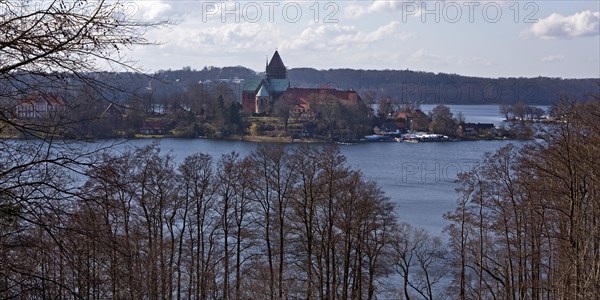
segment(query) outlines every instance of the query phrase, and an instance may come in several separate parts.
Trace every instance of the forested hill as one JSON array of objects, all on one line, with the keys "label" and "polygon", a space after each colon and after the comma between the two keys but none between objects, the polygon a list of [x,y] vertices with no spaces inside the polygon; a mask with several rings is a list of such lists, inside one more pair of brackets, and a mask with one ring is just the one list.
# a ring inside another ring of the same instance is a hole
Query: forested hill
[{"label": "forested hill", "polygon": [[[352,89],[358,91],[365,101],[375,101],[381,97],[388,97],[395,101],[406,102],[457,104],[491,104],[524,102],[530,104],[551,104],[563,97],[582,99],[589,95],[600,94],[600,78],[590,79],[568,79],[541,77],[531,78],[501,78],[495,79],[463,76],[451,74],[412,71],[408,70],[364,70],[342,69],[319,70],[308,68],[295,68],[287,71],[292,87],[322,87],[327,86],[340,89]],[[244,79],[259,78],[264,75],[244,67],[205,67],[199,71],[188,67],[178,70],[162,70],[155,73],[146,75],[126,73],[96,73],[95,78],[112,86],[117,86],[124,90],[136,92],[151,90],[155,99],[168,99],[184,93],[191,85],[201,83],[215,83],[222,79]],[[124,98],[123,94],[118,93],[109,97],[115,100]],[[240,93],[242,86],[237,86],[236,90]],[[22,82],[27,82],[32,80],[23,79]]]},{"label": "forested hill", "polygon": [[363,70],[343,69],[317,70],[309,68],[298,68],[289,70],[289,77],[293,86],[312,86],[327,85],[342,89],[354,89],[360,92],[363,98],[387,96],[397,100],[406,101],[419,101],[425,103],[468,104],[513,103],[521,101],[531,104],[550,104],[558,100],[561,96],[582,99],[591,94],[600,94],[600,78],[590,79],[568,79],[541,77],[531,78],[499,78],[495,79],[487,78],[462,76],[454,74],[450,74],[412,71],[408,70]]},{"label": "forested hill", "polygon": [[[531,78],[499,78],[495,79],[463,76],[455,74],[434,73],[405,70],[364,70],[342,69],[318,70],[310,68],[296,68],[288,70],[288,76],[293,87],[311,87],[328,86],[340,89],[353,89],[359,91],[362,97],[368,100],[381,97],[388,97],[400,101],[416,101],[424,103],[465,104],[488,104],[525,102],[529,104],[551,104],[563,97],[575,98],[580,100],[591,94],[600,94],[600,78],[582,79],[568,79],[541,77]],[[162,71],[156,74],[157,78],[164,80],[168,82],[177,78],[180,84],[209,80],[235,78],[246,79],[260,75],[249,69],[242,67],[228,67],[224,68],[206,67],[201,70],[192,70],[188,68],[174,71]],[[171,91],[173,87],[166,88]]]}]

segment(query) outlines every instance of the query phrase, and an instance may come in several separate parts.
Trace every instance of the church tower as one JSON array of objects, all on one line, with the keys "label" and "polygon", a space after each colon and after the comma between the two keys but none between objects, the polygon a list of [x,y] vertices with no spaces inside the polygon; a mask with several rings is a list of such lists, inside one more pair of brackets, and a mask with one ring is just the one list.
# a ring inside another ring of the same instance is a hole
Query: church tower
[{"label": "church tower", "polygon": [[265,61],[266,66],[264,78],[245,81],[242,93],[242,105],[245,114],[269,114],[273,109],[274,102],[280,101],[282,96],[291,85],[287,76],[287,70],[277,50],[269,61],[268,56]]},{"label": "church tower", "polygon": [[287,71],[285,66],[277,50],[275,52],[269,64],[267,65],[266,70],[266,78],[269,79],[287,79]]},{"label": "church tower", "polygon": [[271,98],[269,93],[264,85],[262,85],[258,93],[256,94],[255,99],[255,108],[254,113],[259,114],[267,112],[271,104]]}]

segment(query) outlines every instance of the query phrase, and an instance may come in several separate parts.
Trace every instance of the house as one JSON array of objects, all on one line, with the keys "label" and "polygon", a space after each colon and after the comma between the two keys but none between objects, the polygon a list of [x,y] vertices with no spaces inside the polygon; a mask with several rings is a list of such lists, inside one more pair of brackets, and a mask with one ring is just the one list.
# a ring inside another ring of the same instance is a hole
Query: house
[{"label": "house", "polygon": [[27,96],[18,102],[20,103],[16,107],[16,116],[20,119],[35,119],[53,117],[67,109],[63,98],[59,95],[51,94],[47,95],[43,94],[33,94]]},{"label": "house", "polygon": [[304,102],[294,105],[290,110],[290,117],[297,120],[310,120],[314,118],[314,114],[312,112],[310,108],[310,104],[306,102],[302,101]]},{"label": "house", "polygon": [[159,120],[151,119],[146,119],[148,120],[144,120],[143,124],[139,131],[140,134],[149,135],[161,135],[165,133],[164,127],[163,123]]},{"label": "house", "polygon": [[352,90],[342,90],[327,88],[288,88],[284,93],[279,101],[285,101],[285,103],[290,109],[290,117],[300,120],[309,120],[315,117],[314,113],[311,109],[311,106],[316,105],[322,105],[332,101],[345,105],[353,106],[358,104],[361,99],[357,92]]},{"label": "house", "polygon": [[463,122],[459,124],[458,130],[462,133],[462,135],[467,137],[470,136],[491,135],[489,134],[495,135],[496,133],[494,124],[488,123],[467,123]]},{"label": "house", "polygon": [[416,131],[427,131],[429,126],[429,119],[427,115],[421,110],[417,108],[412,110],[408,112],[404,111],[399,112],[396,116],[396,120],[399,122],[398,126],[403,125],[405,129],[408,129]]},{"label": "house", "polygon": [[115,120],[120,119],[122,119],[126,117],[126,115],[123,111],[124,109],[117,106],[112,103],[110,103],[107,107],[100,115],[101,118],[107,118]]}]

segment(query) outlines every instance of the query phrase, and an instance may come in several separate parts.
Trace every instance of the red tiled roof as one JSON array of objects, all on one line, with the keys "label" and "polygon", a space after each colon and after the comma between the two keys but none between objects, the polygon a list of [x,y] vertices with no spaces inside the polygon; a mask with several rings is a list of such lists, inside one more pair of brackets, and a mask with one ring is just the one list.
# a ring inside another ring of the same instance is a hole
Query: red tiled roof
[{"label": "red tiled roof", "polygon": [[427,118],[427,114],[425,114],[422,110],[418,109],[415,109],[413,112],[413,113],[412,117],[415,118]]},{"label": "red tiled roof", "polygon": [[20,100],[21,105],[26,104],[30,104],[46,102],[50,105],[55,106],[62,106],[66,105],[62,97],[58,95],[50,94],[52,95],[31,94]]},{"label": "red tiled roof", "polygon": [[415,109],[411,112],[409,112],[403,111],[398,113],[396,116],[397,119],[419,118],[426,118],[427,116],[426,114],[419,109]]},{"label": "red tiled roof", "polygon": [[396,117],[399,119],[404,119],[412,117],[410,116],[412,115],[408,112],[399,112]]},{"label": "red tiled roof", "polygon": [[164,124],[160,121],[154,120],[150,121],[144,121],[142,127],[148,129],[162,129],[163,125]]},{"label": "red tiled roof", "polygon": [[288,103],[297,105],[301,103],[308,103],[315,100],[321,102],[329,100],[336,100],[344,102],[342,103],[353,105],[357,103],[359,98],[358,94],[354,91],[338,90],[334,89],[316,88],[288,88],[283,97]]}]

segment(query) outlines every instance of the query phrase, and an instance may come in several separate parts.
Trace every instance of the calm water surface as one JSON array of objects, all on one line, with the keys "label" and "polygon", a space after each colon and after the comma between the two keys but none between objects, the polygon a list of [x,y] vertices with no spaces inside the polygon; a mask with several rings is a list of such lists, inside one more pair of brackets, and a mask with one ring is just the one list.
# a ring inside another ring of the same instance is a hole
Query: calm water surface
[{"label": "calm water surface", "polygon": [[[511,143],[507,141],[467,141],[463,142],[429,143],[412,144],[408,143],[370,143],[341,147],[342,151],[347,157],[349,165],[361,169],[367,179],[377,182],[396,205],[396,210],[401,220],[414,226],[423,227],[435,234],[441,234],[442,228],[449,223],[443,219],[443,215],[448,212],[454,210],[457,198],[455,190],[458,186],[456,182],[458,173],[468,171],[479,162],[486,152],[493,152]],[[513,144],[520,145],[525,143],[512,141]]]}]

